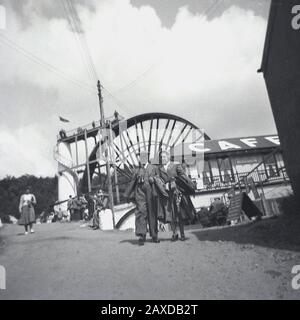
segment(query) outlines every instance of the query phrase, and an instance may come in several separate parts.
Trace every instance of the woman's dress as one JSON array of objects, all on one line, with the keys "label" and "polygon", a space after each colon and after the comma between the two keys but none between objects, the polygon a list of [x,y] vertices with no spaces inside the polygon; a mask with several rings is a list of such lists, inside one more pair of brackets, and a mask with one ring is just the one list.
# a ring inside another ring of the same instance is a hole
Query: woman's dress
[{"label": "woman's dress", "polygon": [[36,218],[35,215],[34,204],[36,204],[36,200],[34,195],[32,194],[25,194],[21,196],[20,201],[19,209],[20,209],[21,216],[18,222],[21,225],[28,225],[35,222]]}]

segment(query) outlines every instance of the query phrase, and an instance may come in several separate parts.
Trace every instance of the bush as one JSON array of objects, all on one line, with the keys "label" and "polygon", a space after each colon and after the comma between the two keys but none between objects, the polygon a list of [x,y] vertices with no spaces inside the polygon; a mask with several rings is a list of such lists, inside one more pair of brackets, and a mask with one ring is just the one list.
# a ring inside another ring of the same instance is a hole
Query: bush
[{"label": "bush", "polygon": [[57,190],[57,177],[44,177],[46,178],[31,176],[33,175],[25,175],[17,178],[10,176],[5,177],[4,179],[0,180],[0,217],[2,221],[6,219],[6,216],[11,215],[17,218],[20,216],[19,211],[19,203],[20,197],[24,192],[28,186],[30,186],[33,194],[36,196],[37,204],[35,209],[37,215],[45,209],[49,208],[50,205],[53,205],[57,198],[58,191]]}]

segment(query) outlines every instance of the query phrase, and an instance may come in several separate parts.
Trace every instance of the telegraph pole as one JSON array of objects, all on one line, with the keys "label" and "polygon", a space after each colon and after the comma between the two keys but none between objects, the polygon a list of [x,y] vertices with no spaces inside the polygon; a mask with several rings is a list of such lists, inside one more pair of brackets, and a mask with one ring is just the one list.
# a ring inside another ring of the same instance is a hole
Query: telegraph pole
[{"label": "telegraph pole", "polygon": [[[115,152],[114,152],[113,148],[109,149],[111,150],[110,156],[112,160],[113,164],[114,172],[115,188],[116,192],[116,201],[118,205],[120,202],[119,186],[118,182],[118,178],[116,162]],[[112,145],[113,138],[112,135],[112,131],[111,120],[109,123],[109,140]]]},{"label": "telegraph pole", "polygon": [[[110,168],[110,164],[108,160],[108,153],[106,148],[105,153],[106,169],[108,184],[108,190],[110,207],[112,214],[113,224],[114,229],[115,227],[115,223],[114,206],[113,191],[111,177]],[[99,145],[99,162],[101,158],[101,132],[103,128],[106,129],[105,122],[102,93],[100,81],[98,79],[97,85],[99,101],[100,112],[100,116]],[[105,135],[105,136],[107,140],[107,135]],[[100,166],[100,161],[99,164]]]},{"label": "telegraph pole", "polygon": [[101,85],[99,80],[98,79],[97,85],[99,101],[100,113],[100,125],[104,127],[105,123],[104,112],[103,105],[103,101],[101,89]]}]

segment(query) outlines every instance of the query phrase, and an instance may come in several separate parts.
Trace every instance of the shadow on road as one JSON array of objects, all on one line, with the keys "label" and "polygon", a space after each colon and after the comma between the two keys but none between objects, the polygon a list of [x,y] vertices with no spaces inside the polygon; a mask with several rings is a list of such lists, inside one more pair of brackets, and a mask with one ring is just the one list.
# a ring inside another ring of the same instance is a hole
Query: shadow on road
[{"label": "shadow on road", "polygon": [[278,216],[280,217],[266,219],[256,222],[234,226],[214,229],[203,229],[190,232],[197,237],[199,241],[211,241],[215,242],[222,241],[226,242],[227,241],[234,242],[238,244],[251,244],[264,247],[295,251],[300,251],[300,220],[299,216]]},{"label": "shadow on road", "polygon": [[[127,240],[123,240],[118,243],[129,243],[133,245],[138,245],[136,246],[140,245],[138,243],[138,239],[125,239]],[[161,238],[158,240],[162,243],[163,242],[168,242],[172,243],[171,238],[164,239],[166,238]],[[148,239],[146,240],[146,244],[147,244],[160,245],[158,244],[154,243],[150,240],[152,239]],[[180,241],[178,240],[178,242],[182,242]],[[188,238],[185,239],[188,240]]]}]

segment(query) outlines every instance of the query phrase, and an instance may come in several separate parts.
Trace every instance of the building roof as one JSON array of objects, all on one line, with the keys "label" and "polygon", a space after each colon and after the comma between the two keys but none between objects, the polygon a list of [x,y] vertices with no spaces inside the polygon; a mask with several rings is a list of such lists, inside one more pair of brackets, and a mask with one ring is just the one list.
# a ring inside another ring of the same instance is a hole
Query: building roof
[{"label": "building roof", "polygon": [[178,158],[184,154],[185,159],[187,157],[199,157],[210,154],[218,154],[222,153],[248,151],[253,150],[253,151],[266,149],[270,149],[275,148],[280,146],[280,143],[278,135],[274,134],[273,135],[255,136],[251,136],[238,138],[234,138],[214,140],[206,140],[202,142],[194,143],[186,143],[182,145],[179,145],[174,148],[174,157]]},{"label": "building roof", "polygon": [[281,5],[282,7],[283,1],[281,0],[271,0],[267,28],[264,47],[262,61],[260,69],[259,68],[257,72],[266,74],[268,65],[269,53],[271,48],[272,40],[274,32],[274,26],[278,11],[280,8]]}]

